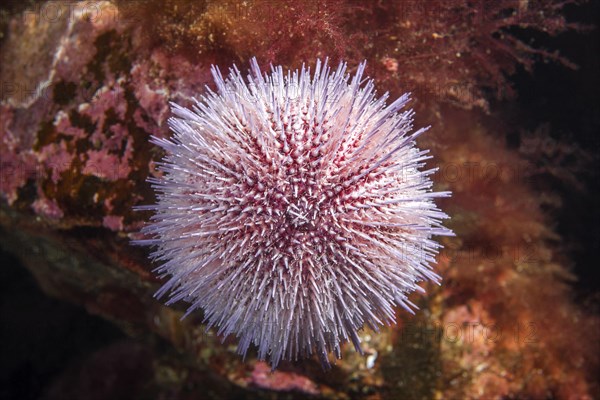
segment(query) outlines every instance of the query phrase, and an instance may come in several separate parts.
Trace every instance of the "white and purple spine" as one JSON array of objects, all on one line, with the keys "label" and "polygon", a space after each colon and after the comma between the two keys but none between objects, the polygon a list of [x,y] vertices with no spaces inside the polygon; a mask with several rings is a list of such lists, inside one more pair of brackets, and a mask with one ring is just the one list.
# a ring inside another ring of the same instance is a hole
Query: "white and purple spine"
[{"label": "white and purple spine", "polygon": [[431,238],[436,235],[453,235],[440,221],[448,217],[435,206],[434,200],[450,193],[433,191],[431,176],[436,169],[424,169],[429,152],[416,147],[415,139],[427,129],[412,130],[412,110],[405,110],[408,94],[386,105],[388,95],[377,98],[372,80],[363,80],[365,62],[359,65],[353,77],[346,73],[346,63],[333,69],[318,60],[313,72],[308,68],[284,73],[282,67],[271,67],[271,74],[263,74],[254,58],[246,80],[234,66],[226,80],[217,68],[212,69],[217,91],[208,90],[190,109],[172,103],[173,117],[168,120],[174,135],[169,139],[151,139],[167,153],[159,166],[162,176],[149,179],[157,194],[157,204],[139,208],[155,211],[150,223],[141,230],[147,238],[136,243],[156,247],[151,257],[160,263],[157,273],[168,279],[156,297],[169,296],[168,305],[182,300],[190,303],[188,313],[202,308],[208,327],[216,326],[220,335],[234,334],[239,340],[239,352],[245,355],[251,344],[256,345],[259,359],[269,359],[274,369],[281,360],[295,360],[316,353],[325,367],[329,365],[328,352],[341,357],[341,344],[350,340],[360,352],[359,330],[365,325],[377,331],[381,325],[395,323],[395,307],[400,306],[411,312],[415,307],[406,296],[413,291],[424,291],[418,284],[422,280],[441,281],[431,267],[441,246]]}]

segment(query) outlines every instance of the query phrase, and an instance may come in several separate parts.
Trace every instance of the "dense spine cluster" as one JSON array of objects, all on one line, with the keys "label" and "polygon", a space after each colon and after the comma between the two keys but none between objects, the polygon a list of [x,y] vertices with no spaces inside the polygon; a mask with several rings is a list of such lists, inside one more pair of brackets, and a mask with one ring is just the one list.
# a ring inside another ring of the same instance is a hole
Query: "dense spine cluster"
[{"label": "dense spine cluster", "polygon": [[219,334],[239,337],[239,352],[244,355],[252,343],[257,346],[259,359],[269,359],[274,367],[283,359],[294,360],[316,352],[326,366],[329,351],[340,357],[340,345],[349,339],[360,352],[358,330],[365,325],[377,330],[380,325],[394,322],[394,306],[412,309],[406,294],[419,289],[419,280],[440,281],[430,266],[439,247],[431,236],[452,234],[439,223],[446,217],[433,203],[434,198],[448,196],[448,192],[432,192],[431,170],[421,171],[428,152],[417,149],[414,139],[426,129],[412,132],[412,110],[402,110],[408,100],[407,94],[386,106],[387,94],[376,99],[373,81],[363,82],[364,62],[350,78],[343,63],[334,70],[318,61],[312,74],[309,69],[284,73],[281,67],[272,68],[271,74],[262,74],[255,59],[250,74],[246,81],[235,67],[225,80],[217,68],[212,69],[217,88],[201,97],[191,110],[173,103],[170,126],[174,133],[172,139],[151,139],[167,153],[159,168],[163,175],[151,181],[158,194],[158,204],[144,207],[156,213],[142,232],[151,238],[138,243],[156,246],[153,257],[160,262],[159,275],[171,277],[157,293],[158,298],[170,292],[169,304],[182,300],[192,303],[187,313],[202,308],[209,326],[217,326]]}]

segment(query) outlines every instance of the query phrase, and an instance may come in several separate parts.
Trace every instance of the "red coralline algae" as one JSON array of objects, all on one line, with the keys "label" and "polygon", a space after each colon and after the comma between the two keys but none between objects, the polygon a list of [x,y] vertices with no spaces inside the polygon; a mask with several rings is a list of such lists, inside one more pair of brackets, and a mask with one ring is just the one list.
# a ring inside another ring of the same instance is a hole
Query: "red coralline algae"
[{"label": "red coralline algae", "polygon": [[305,376],[293,372],[273,371],[265,362],[256,362],[250,376],[246,382],[251,386],[263,389],[267,389],[275,391],[295,391],[309,395],[318,395],[320,392],[317,384]]},{"label": "red coralline algae", "polygon": [[32,205],[33,211],[40,215],[50,219],[59,220],[64,216],[64,213],[58,206],[54,201],[46,198],[41,195]]},{"label": "red coralline algae", "polygon": [[122,231],[124,226],[123,223],[123,217],[121,216],[107,215],[103,218],[103,226],[114,231]]},{"label": "red coralline algae", "polygon": [[[0,106],[2,173],[0,193],[10,205],[20,200],[22,206],[53,218],[66,219],[62,223],[80,223],[103,226],[105,214],[114,213],[133,224],[130,207],[141,198],[142,194],[124,195],[132,190],[135,179],[146,177],[151,159],[149,154],[139,158],[140,149],[149,148],[147,138],[150,134],[160,137],[167,136],[168,99],[179,99],[184,102],[200,91],[209,74],[202,65],[193,65],[180,57],[165,57],[159,49],[146,58],[133,58],[128,52],[136,39],[117,40],[127,29],[113,3],[97,3],[104,12],[79,4],[54,10],[60,17],[51,23],[40,14],[26,13],[20,22],[27,28],[22,31],[16,30],[12,35],[24,35],[23,42],[33,41],[35,36],[49,35],[56,40],[50,64],[44,69],[21,65],[18,61],[10,66],[6,60],[2,62],[2,76],[10,85],[3,84],[3,101]],[[7,40],[3,46],[3,56],[12,58],[18,51],[19,41]],[[19,198],[19,192],[30,182],[40,189]],[[178,72],[181,82],[163,74],[168,68]],[[109,196],[113,198],[110,209],[104,205]],[[76,203],[81,209],[74,213]],[[47,213],[50,209],[63,211]],[[113,228],[121,225],[109,224]]]},{"label": "red coralline algae", "polygon": [[54,184],[58,184],[61,178],[61,174],[69,170],[72,166],[73,158],[74,156],[67,151],[67,143],[64,139],[57,143],[51,143],[44,147],[38,154],[38,162],[47,170],[50,175],[51,179]]}]

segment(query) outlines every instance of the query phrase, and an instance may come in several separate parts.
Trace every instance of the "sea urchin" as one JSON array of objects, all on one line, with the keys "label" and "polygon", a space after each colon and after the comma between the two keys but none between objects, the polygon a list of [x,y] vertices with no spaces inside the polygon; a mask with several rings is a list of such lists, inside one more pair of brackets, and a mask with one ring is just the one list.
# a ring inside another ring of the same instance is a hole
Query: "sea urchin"
[{"label": "sea urchin", "polygon": [[271,74],[262,74],[254,58],[247,83],[235,66],[225,81],[217,68],[211,69],[218,88],[197,100],[192,110],[172,104],[173,117],[168,121],[174,134],[171,139],[152,138],[152,142],[166,150],[166,155],[159,167],[162,177],[149,179],[158,193],[158,204],[140,208],[156,212],[142,232],[149,238],[138,243],[157,247],[152,256],[162,264],[156,271],[170,278],[156,294],[158,298],[170,291],[169,305],[183,299],[191,304],[187,314],[201,307],[209,326],[218,326],[220,335],[235,334],[239,339],[239,353],[245,355],[251,343],[257,346],[259,359],[269,358],[274,369],[281,360],[308,356],[315,350],[326,367],[329,351],[341,356],[340,344],[350,340],[360,352],[358,332],[365,324],[375,330],[395,320],[394,307],[399,305],[410,311],[413,305],[407,298],[421,280],[440,281],[430,266],[439,247],[430,237],[452,233],[439,223],[446,217],[433,203],[434,198],[448,196],[449,192],[432,192],[431,170],[421,171],[429,152],[417,149],[414,141],[426,128],[411,133],[413,111],[400,111],[408,101],[407,94],[386,106],[387,94],[377,99],[372,79],[363,83],[364,62],[351,79],[343,63],[334,70],[317,60],[313,75],[309,69],[284,73],[281,67],[271,67]]}]

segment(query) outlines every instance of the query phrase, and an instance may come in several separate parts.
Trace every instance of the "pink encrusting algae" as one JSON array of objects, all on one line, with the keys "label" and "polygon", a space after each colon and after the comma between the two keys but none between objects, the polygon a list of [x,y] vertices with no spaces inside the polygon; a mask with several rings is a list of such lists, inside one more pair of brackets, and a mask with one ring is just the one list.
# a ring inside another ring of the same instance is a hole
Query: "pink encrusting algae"
[{"label": "pink encrusting algae", "polygon": [[219,335],[239,337],[239,353],[245,355],[251,344],[257,345],[259,359],[269,359],[274,369],[281,360],[296,360],[316,352],[324,366],[329,366],[328,353],[341,357],[341,344],[350,340],[360,353],[359,331],[364,325],[376,330],[382,325],[395,323],[395,307],[415,308],[406,295],[420,289],[418,281],[441,279],[431,267],[440,246],[431,235],[453,235],[440,222],[448,217],[435,206],[434,199],[448,196],[450,192],[433,192],[430,177],[436,169],[423,170],[429,151],[416,148],[415,139],[427,129],[412,130],[412,110],[405,110],[408,94],[387,105],[387,94],[377,98],[372,80],[363,80],[365,63],[360,64],[355,75],[350,77],[343,62],[335,70],[318,60],[313,73],[303,66],[300,71],[284,73],[282,67],[271,67],[271,74],[262,74],[255,58],[247,82],[235,66],[225,80],[217,68],[212,69],[218,92],[208,89],[191,110],[172,103],[171,139],[153,137],[152,141],[168,153],[158,167],[163,174],[150,180],[158,194],[158,204],[139,208],[156,212],[142,232],[147,238],[136,243],[157,247],[151,256],[162,265],[156,271],[163,277],[171,277],[156,294],[158,298],[170,292],[169,305],[181,300],[191,303],[186,315],[201,307],[209,327],[217,326]]}]

